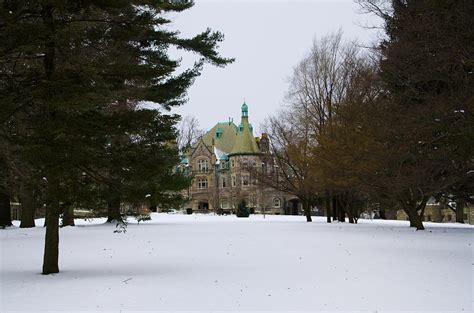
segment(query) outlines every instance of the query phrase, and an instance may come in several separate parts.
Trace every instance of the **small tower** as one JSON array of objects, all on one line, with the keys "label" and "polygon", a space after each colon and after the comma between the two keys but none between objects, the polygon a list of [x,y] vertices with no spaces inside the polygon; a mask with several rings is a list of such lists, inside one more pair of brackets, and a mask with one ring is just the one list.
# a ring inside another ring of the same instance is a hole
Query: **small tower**
[{"label": "small tower", "polygon": [[245,100],[241,108],[242,110],[242,118],[247,118],[248,120],[248,107],[246,103],[245,104]]},{"label": "small tower", "polygon": [[242,114],[241,119],[241,123],[239,127],[239,131],[237,135],[236,141],[230,155],[255,155],[260,153],[254,135],[253,137],[252,127],[249,122],[249,118],[248,107],[245,101],[241,107]]}]

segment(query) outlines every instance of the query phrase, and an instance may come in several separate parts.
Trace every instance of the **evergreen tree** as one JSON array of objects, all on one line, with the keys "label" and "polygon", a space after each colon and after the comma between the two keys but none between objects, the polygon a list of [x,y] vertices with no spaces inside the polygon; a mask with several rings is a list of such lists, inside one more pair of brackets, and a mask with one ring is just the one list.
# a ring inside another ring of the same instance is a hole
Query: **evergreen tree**
[{"label": "evergreen tree", "polygon": [[[122,201],[142,201],[147,194],[151,194],[157,203],[170,197],[167,191],[181,188],[183,179],[172,173],[172,166],[177,160],[177,150],[168,145],[175,133],[174,126],[176,117],[140,107],[142,102],[154,102],[167,109],[184,103],[187,90],[206,62],[222,67],[233,60],[220,57],[216,51],[217,45],[223,38],[222,34],[208,30],[190,39],[182,39],[177,32],[166,30],[166,12],[179,12],[191,8],[192,2],[101,0],[79,1],[45,0],[25,1],[2,1],[0,11],[0,91],[2,95],[0,109],[1,145],[15,146],[18,153],[7,156],[32,169],[31,182],[38,181],[47,207],[47,222],[43,274],[58,273],[59,213],[72,205],[98,206],[109,201],[106,196],[114,194]],[[168,49],[172,46],[198,54],[201,58],[191,69],[176,73],[180,62],[169,57]]]},{"label": "evergreen tree", "polygon": [[385,96],[381,98],[377,112],[372,114],[372,125],[380,125],[375,134],[378,146],[385,148],[386,152],[381,155],[379,167],[373,177],[372,184],[388,191],[390,195],[408,215],[411,225],[419,229],[424,229],[422,222],[425,206],[428,199],[465,181],[473,166],[472,157],[474,153],[472,146],[474,128],[474,78],[473,74],[474,60],[474,33],[470,30],[474,28],[474,3],[470,1],[456,1],[392,0],[392,14],[383,13],[375,0],[364,3],[368,8],[379,14],[385,19],[387,38],[381,45],[380,74]]}]

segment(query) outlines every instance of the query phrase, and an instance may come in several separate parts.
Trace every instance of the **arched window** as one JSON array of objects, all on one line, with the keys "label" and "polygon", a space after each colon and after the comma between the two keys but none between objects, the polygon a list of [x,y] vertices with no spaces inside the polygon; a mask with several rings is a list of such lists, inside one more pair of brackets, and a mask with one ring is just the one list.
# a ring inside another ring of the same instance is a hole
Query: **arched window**
[{"label": "arched window", "polygon": [[198,183],[197,181],[198,187],[198,189],[207,189],[208,187],[208,179],[206,178],[198,178]]},{"label": "arched window", "polygon": [[278,198],[274,198],[273,203],[275,208],[280,208],[281,206],[281,200]]},{"label": "arched window", "polygon": [[197,163],[198,167],[198,171],[201,173],[207,173],[209,169],[209,164],[208,160],[202,159],[200,161],[199,159]]}]

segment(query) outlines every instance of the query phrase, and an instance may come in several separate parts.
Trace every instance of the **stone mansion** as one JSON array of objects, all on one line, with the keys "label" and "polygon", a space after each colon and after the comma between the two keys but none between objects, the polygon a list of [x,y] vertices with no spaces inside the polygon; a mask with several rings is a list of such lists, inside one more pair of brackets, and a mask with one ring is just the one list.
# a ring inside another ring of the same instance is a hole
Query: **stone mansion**
[{"label": "stone mansion", "polygon": [[186,172],[193,177],[192,186],[185,192],[190,201],[187,206],[195,212],[233,212],[241,200],[245,200],[250,208],[256,213],[281,214],[300,214],[300,204],[296,197],[259,184],[255,173],[264,170],[271,170],[272,164],[271,155],[269,151],[269,137],[265,134],[254,138],[252,125],[249,123],[248,106],[244,103],[241,108],[241,122],[239,126],[235,125],[232,120],[217,124],[197,140],[188,151],[186,157],[181,165],[186,168]]}]

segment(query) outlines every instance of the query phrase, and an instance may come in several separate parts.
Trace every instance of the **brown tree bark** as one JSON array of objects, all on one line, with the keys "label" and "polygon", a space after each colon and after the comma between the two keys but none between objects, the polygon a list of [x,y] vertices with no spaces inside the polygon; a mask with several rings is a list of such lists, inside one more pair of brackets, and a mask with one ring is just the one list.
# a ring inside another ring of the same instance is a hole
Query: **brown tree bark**
[{"label": "brown tree bark", "polygon": [[331,215],[332,211],[331,208],[332,206],[331,201],[331,197],[328,192],[328,194],[326,196],[325,203],[327,219],[327,223],[331,223]]},{"label": "brown tree bark", "polygon": [[350,208],[347,210],[347,214],[349,222],[349,223],[353,224],[356,223]]},{"label": "brown tree bark", "polygon": [[417,231],[418,230],[423,230],[425,229],[422,222],[422,215],[419,215],[416,209],[409,209],[405,211],[409,217],[410,221],[410,227],[415,227]]},{"label": "brown tree bark", "polygon": [[380,209],[379,212],[380,219],[386,220],[386,214],[384,209]]},{"label": "brown tree bark", "polygon": [[2,189],[0,189],[0,227],[5,227],[12,226],[11,216],[11,212],[10,197],[8,193]]},{"label": "brown tree bark", "polygon": [[456,209],[455,213],[456,217],[456,222],[459,223],[464,223],[464,211],[465,203],[463,200],[459,200],[456,204]]},{"label": "brown tree bark", "polygon": [[30,228],[35,227],[35,218],[36,202],[33,193],[28,190],[22,190],[22,194],[20,198],[21,207],[20,220],[21,218],[20,228]]},{"label": "brown tree bark", "polygon": [[[404,204],[404,210],[405,212],[408,216],[410,223],[410,227],[415,227],[417,231],[418,230],[423,230],[425,229],[423,225],[422,219],[424,214],[424,210],[426,203],[427,202],[423,200],[421,204],[417,206],[417,205],[413,203],[410,205],[408,204]],[[417,212],[420,211],[420,213]]]},{"label": "brown tree bark", "polygon": [[339,222],[345,222],[345,215],[346,213],[343,207],[339,207],[338,211],[339,215],[338,213],[338,218]]},{"label": "brown tree bark", "polygon": [[108,215],[107,222],[110,223],[115,221],[119,222],[123,221],[122,220],[120,212],[120,199],[116,198],[118,199],[113,199],[109,201],[108,202]]},{"label": "brown tree bark", "polygon": [[68,206],[63,209],[63,214],[62,223],[61,227],[70,226],[75,226],[74,217],[74,210],[72,207]]},{"label": "brown tree bark", "polygon": [[344,195],[342,194],[340,194],[336,196],[337,210],[337,218],[339,222],[345,222],[345,206],[346,204],[344,200]]},{"label": "brown tree bark", "polygon": [[310,207],[308,200],[304,200],[302,201],[303,209],[304,213],[306,217],[306,221],[308,222],[312,222],[311,212]]},{"label": "brown tree bark", "polygon": [[332,220],[335,221],[338,219],[338,208],[339,210],[337,203],[337,196],[333,196],[331,197],[332,211]]},{"label": "brown tree bark", "polygon": [[59,271],[59,208],[57,202],[47,207],[46,213],[47,217],[46,222],[46,229],[45,244],[43,264],[42,274],[46,275],[60,272]]}]

